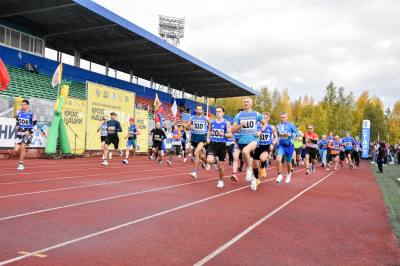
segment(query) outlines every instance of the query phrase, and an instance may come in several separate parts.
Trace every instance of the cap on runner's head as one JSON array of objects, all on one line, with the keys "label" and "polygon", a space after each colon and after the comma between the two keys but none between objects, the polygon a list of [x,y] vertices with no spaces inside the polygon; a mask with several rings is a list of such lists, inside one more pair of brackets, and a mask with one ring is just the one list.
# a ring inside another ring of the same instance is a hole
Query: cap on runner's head
[{"label": "cap on runner's head", "polygon": [[129,122],[134,122],[134,117],[130,117]]}]

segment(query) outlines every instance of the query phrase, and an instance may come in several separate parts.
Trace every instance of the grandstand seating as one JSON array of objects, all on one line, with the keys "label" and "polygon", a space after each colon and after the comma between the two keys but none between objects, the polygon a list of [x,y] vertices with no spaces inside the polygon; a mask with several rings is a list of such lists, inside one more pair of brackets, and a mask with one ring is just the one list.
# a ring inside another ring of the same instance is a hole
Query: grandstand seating
[{"label": "grandstand seating", "polygon": [[[25,69],[8,66],[7,67],[11,80],[7,90],[2,91],[0,94],[15,97],[19,96],[25,98],[39,98],[51,100],[55,100],[57,97],[57,88],[53,88],[51,85],[51,77],[43,74],[32,73]],[[81,99],[86,99],[86,84],[84,83],[73,81],[68,81],[70,85],[69,93],[70,97]]]}]

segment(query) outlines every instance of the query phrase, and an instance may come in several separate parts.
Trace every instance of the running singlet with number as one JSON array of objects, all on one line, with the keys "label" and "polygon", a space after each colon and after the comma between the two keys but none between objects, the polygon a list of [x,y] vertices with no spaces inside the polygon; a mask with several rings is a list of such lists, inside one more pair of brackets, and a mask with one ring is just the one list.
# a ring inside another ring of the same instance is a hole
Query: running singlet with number
[{"label": "running singlet with number", "polygon": [[207,134],[208,129],[207,120],[205,116],[198,117],[197,115],[193,115],[191,118],[193,124],[193,128],[191,129],[191,133],[197,135],[203,135]]},{"label": "running singlet with number", "polygon": [[313,133],[306,133],[305,132],[304,137],[306,141],[306,146],[312,148],[316,148],[317,146],[318,135],[316,133],[312,132]]},{"label": "running singlet with number", "polygon": [[128,127],[128,139],[135,139],[138,137],[136,136],[137,130],[136,125],[132,125]]},{"label": "running singlet with number", "polygon": [[294,145],[293,144],[293,136],[298,133],[298,132],[295,126],[292,124],[288,122],[284,123],[281,123],[276,126],[277,131],[279,139],[279,145],[288,146]]},{"label": "running singlet with number", "polygon": [[328,146],[328,141],[326,140],[320,140],[318,144],[318,147],[319,149],[325,151],[323,150],[327,150]]},{"label": "running singlet with number", "polygon": [[16,118],[17,122],[20,129],[25,130],[34,128],[33,127],[33,121],[35,121],[36,120],[34,115],[31,111],[27,112],[21,110],[17,112]]},{"label": "running singlet with number", "polygon": [[334,155],[339,154],[342,146],[342,143],[339,141],[334,140],[334,141],[331,142],[331,147],[330,145],[331,151],[331,153]]},{"label": "running singlet with number", "polygon": [[[210,141],[213,142],[224,142],[228,141],[226,140],[225,135],[227,131],[227,122],[224,120],[220,122],[214,120],[211,124]],[[222,133],[222,137],[221,135]]]},{"label": "running singlet with number", "polygon": [[298,133],[293,134],[293,138],[294,148],[297,149],[302,147],[303,145],[303,141],[302,132],[298,131]]},{"label": "running singlet with number", "polygon": [[258,141],[258,139],[256,135],[257,133],[257,123],[263,120],[263,116],[257,112],[255,111],[242,111],[236,115],[234,121],[237,125],[241,125],[244,121],[244,125],[240,128],[239,137],[238,135],[239,143],[240,144],[247,144],[253,141]]},{"label": "running singlet with number", "polygon": [[352,137],[344,137],[342,140],[343,145],[345,150],[348,151],[353,150],[354,140]]},{"label": "running singlet with number", "polygon": [[174,130],[172,133],[172,145],[181,145],[182,141],[182,137],[179,137],[179,130]]},{"label": "running singlet with number", "polygon": [[[269,124],[261,134],[259,140],[259,145],[268,145],[272,144],[273,138],[273,132],[271,124],[270,126]],[[261,131],[262,127],[259,123],[257,130],[260,131]]]},{"label": "running singlet with number", "polygon": [[102,123],[100,126],[100,135],[104,137],[108,135],[107,124],[108,123]]},{"label": "running singlet with number", "polygon": [[360,142],[355,140],[354,141],[354,145],[353,146],[356,151],[358,151],[360,147]]}]

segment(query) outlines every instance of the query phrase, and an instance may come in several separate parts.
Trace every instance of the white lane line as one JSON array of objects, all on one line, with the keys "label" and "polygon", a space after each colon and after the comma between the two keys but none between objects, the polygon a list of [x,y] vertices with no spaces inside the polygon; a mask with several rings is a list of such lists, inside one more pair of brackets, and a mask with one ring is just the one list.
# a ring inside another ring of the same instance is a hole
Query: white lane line
[{"label": "white lane line", "polygon": [[216,180],[215,176],[214,178],[210,178],[193,182],[188,182],[182,183],[175,185],[166,186],[152,189],[145,190],[114,196],[87,201],[71,204],[45,209],[38,210],[19,214],[0,218],[0,221],[3,221],[26,216],[58,210],[63,209],[79,206],[91,204],[105,201],[117,199],[131,196],[138,195],[146,193],[159,191],[174,188],[205,182],[212,180]]},{"label": "white lane line", "polygon": [[237,235],[229,241],[224,244],[196,263],[195,262],[194,266],[201,266],[208,262],[215,257],[234,244],[261,224],[267,220],[280,211],[292,202],[303,195],[305,193],[325,180],[331,175],[336,172],[332,172],[327,175],[321,179],[300,192],[281,205],[253,224]]},{"label": "white lane line", "polygon": [[[2,177],[9,176],[14,176],[29,175],[33,174],[52,173],[67,172],[71,172],[83,170],[93,170],[106,169],[110,169],[121,168],[122,163],[118,163],[121,165],[119,166],[101,166],[100,162],[97,167],[91,168],[84,168],[72,169],[52,170],[45,171],[29,172],[23,172],[11,173],[1,174]],[[151,164],[142,164],[138,165],[133,164],[129,165],[126,165],[123,167],[128,168],[134,168],[144,166],[148,166]],[[73,166],[72,164],[71,167]]]},{"label": "white lane line", "polygon": [[175,174],[163,175],[147,177],[143,177],[139,178],[122,180],[107,182],[98,183],[85,185],[75,186],[65,187],[53,189],[44,190],[28,192],[8,195],[0,196],[0,199],[4,199],[9,198],[24,196],[38,194],[53,192],[58,191],[62,191],[76,189],[84,188],[101,186],[108,185],[124,183],[145,180],[150,180],[159,178],[175,176],[180,175],[189,175],[186,173],[177,173]]},{"label": "white lane line", "polygon": [[[64,242],[38,250],[29,253],[25,255],[19,256],[0,262],[0,266],[22,260],[35,255],[36,254],[41,254],[59,248],[69,245],[91,238],[110,232],[123,228],[161,216],[167,214],[186,208],[220,197],[242,190],[248,188],[249,190],[249,185],[247,185],[242,187],[225,192],[221,193],[199,200],[185,204],[160,212],[141,218],[103,230]],[[263,183],[268,182],[276,178],[272,178],[260,182]],[[199,181],[197,182],[202,182],[210,180],[216,180],[215,178],[211,178],[211,179]]]},{"label": "white lane line", "polygon": [[[59,161],[58,164],[54,164],[54,163],[50,165],[45,162],[39,162],[30,166],[26,167],[29,171],[30,169],[43,168],[49,168],[60,167],[60,165],[65,166],[98,166],[101,161],[101,159],[100,159],[96,161],[93,161],[93,163],[80,163],[78,162],[72,163],[70,160],[66,162],[64,161]],[[155,162],[153,160],[153,162],[147,159],[148,160],[134,160],[134,162],[148,163],[150,164]],[[16,170],[16,167],[11,167],[9,168],[2,168],[2,170]],[[19,165],[18,164],[18,162],[14,163],[11,164]],[[26,166],[26,163],[23,164]]]},{"label": "white lane line", "polygon": [[[101,176],[105,176],[110,175],[114,176],[117,174],[132,174],[144,172],[148,172],[155,171],[154,169],[145,169],[147,170],[132,171],[134,170],[128,171],[117,172],[99,173],[91,174],[75,176],[70,176],[54,178],[37,179],[31,180],[17,181],[0,183],[0,185],[7,185],[18,184],[36,182],[55,181],[67,179],[72,179],[84,177]],[[187,168],[187,166],[175,166],[174,169]],[[160,170],[164,170],[164,168],[161,169],[157,169]],[[172,169],[170,168],[165,168],[166,169]]]}]

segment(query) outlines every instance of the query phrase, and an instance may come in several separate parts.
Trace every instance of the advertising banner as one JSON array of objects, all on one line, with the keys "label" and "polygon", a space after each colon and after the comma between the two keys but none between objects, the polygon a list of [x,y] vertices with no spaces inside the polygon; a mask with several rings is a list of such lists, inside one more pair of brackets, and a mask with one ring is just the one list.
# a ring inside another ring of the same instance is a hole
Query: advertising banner
[{"label": "advertising banner", "polygon": [[72,153],[79,154],[83,154],[85,147],[86,122],[86,101],[84,100],[76,99],[72,98],[68,98],[64,105],[63,112],[63,116],[66,126],[68,136],[68,140]]},{"label": "advertising banner", "polygon": [[[114,111],[117,115],[116,119],[120,122],[123,132],[119,134],[120,140],[123,140],[126,135],[127,137],[127,130],[129,126],[129,118],[134,116],[135,96],[133,92],[126,91],[98,84],[89,82],[87,84],[87,124],[86,149],[91,150],[101,150],[100,135],[97,131],[101,123],[102,117],[106,117],[110,120],[110,113]],[[124,144],[120,142],[120,147],[124,147]],[[113,148],[112,144],[110,148]]]},{"label": "advertising banner", "polygon": [[362,157],[363,159],[367,159],[369,154],[370,136],[370,120],[364,120],[362,123],[362,143],[361,141]]},{"label": "advertising banner", "polygon": [[138,145],[136,152],[141,152],[146,153],[148,152],[149,134],[148,135],[149,129],[149,125],[148,112],[149,111],[136,109],[135,112],[135,123],[137,127],[140,131],[140,135],[138,135],[137,142],[137,147]]}]

